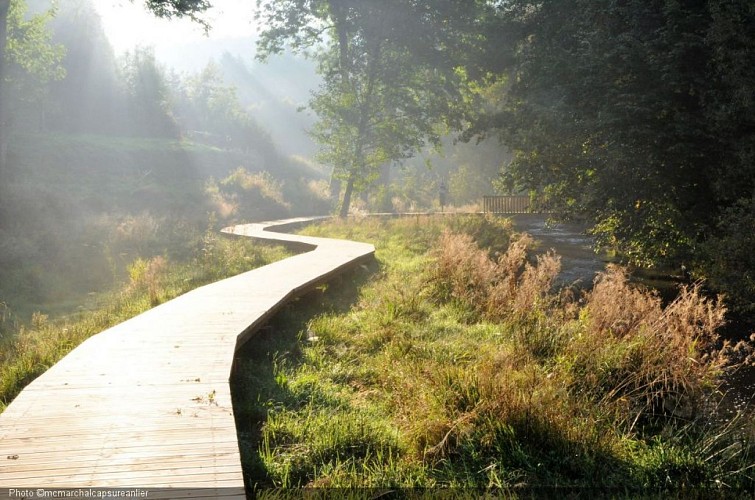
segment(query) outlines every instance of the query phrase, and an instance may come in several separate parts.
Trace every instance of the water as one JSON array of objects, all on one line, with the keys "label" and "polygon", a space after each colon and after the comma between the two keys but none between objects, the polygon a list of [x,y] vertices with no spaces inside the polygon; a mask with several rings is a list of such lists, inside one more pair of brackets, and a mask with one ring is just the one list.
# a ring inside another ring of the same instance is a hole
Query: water
[{"label": "water", "polygon": [[733,373],[726,377],[721,388],[724,394],[722,405],[725,412],[732,414],[738,411],[743,411],[755,416],[755,366],[746,366]]},{"label": "water", "polygon": [[557,285],[578,286],[586,288],[591,287],[597,273],[603,271],[609,261],[605,255],[596,254],[594,250],[594,239],[585,233],[586,226],[574,223],[548,223],[546,215],[534,214],[519,214],[511,216],[516,231],[529,233],[537,242],[536,252],[543,253],[552,248],[561,258],[562,269],[558,279]]}]

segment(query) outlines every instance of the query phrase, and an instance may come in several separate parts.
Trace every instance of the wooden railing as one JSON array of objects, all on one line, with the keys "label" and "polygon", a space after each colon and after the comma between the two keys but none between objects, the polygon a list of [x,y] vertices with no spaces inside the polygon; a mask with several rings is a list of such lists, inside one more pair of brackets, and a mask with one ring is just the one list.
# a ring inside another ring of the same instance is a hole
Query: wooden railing
[{"label": "wooden railing", "polygon": [[483,210],[486,213],[501,214],[510,214],[529,213],[532,211],[530,207],[530,197],[525,195],[526,196],[483,196]]}]

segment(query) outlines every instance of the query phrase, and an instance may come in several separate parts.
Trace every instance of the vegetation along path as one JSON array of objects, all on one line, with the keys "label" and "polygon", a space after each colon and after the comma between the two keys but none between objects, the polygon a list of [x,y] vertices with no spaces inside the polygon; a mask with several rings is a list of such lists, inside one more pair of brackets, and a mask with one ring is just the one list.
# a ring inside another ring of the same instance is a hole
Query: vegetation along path
[{"label": "vegetation along path", "polygon": [[[88,339],[22,391],[0,416],[0,485],[7,494],[8,488],[67,487],[224,488],[218,491],[208,490],[208,496],[243,496],[243,481],[229,383],[235,350],[289,299],[349,267],[373,257],[374,246],[367,244],[270,232],[313,219],[295,219],[284,221],[236,226],[223,232],[274,241],[309,251],[187,293]],[[165,493],[174,498],[177,490]]]}]

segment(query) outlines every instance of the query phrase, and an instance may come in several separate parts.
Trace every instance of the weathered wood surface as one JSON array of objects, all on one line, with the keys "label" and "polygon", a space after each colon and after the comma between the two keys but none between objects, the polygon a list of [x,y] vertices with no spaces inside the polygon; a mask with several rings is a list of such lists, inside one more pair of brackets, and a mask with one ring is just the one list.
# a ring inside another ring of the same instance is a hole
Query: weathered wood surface
[{"label": "weathered wood surface", "polygon": [[[348,241],[311,238],[273,232],[269,230],[310,219],[297,219],[275,223],[241,225],[226,229],[226,233],[280,242],[310,251],[195,290],[159,306],[88,339],[32,383],[0,414],[0,497],[9,494],[9,489],[47,487],[236,488],[219,490],[203,490],[208,497],[242,492],[243,481],[229,385],[229,378],[236,349],[291,297],[296,296],[348,267],[371,258],[374,252],[372,245]],[[203,496],[197,491],[189,491],[188,496]]]}]

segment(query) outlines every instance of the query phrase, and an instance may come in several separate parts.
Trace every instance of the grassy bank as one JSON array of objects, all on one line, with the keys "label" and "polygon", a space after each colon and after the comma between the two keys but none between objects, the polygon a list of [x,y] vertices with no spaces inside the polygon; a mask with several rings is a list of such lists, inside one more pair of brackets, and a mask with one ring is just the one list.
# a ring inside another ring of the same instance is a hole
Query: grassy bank
[{"label": "grassy bank", "polygon": [[27,385],[87,338],[157,305],[202,285],[255,268],[285,257],[289,254],[282,247],[265,245],[244,240],[221,237],[208,230],[197,253],[191,260],[172,261],[162,256],[146,259],[137,259],[128,267],[129,279],[122,287],[103,296],[91,309],[53,320],[40,313],[35,313],[28,325],[8,324],[9,316],[0,316],[0,322],[5,322],[0,339],[0,412]]},{"label": "grassy bank", "polygon": [[742,416],[726,419],[716,411],[719,378],[736,362],[732,346],[722,346],[716,334],[725,312],[720,304],[705,300],[694,287],[682,291],[679,299],[663,309],[656,295],[630,287],[621,269],[610,268],[588,294],[550,290],[560,265],[557,255],[530,256],[528,238],[512,234],[509,225],[479,218],[413,219],[335,223],[311,229],[316,234],[375,242],[378,263],[308,297],[280,317],[240,360],[235,395],[246,473],[253,487],[445,487],[522,489],[546,487],[617,491],[753,492],[753,423]]}]

